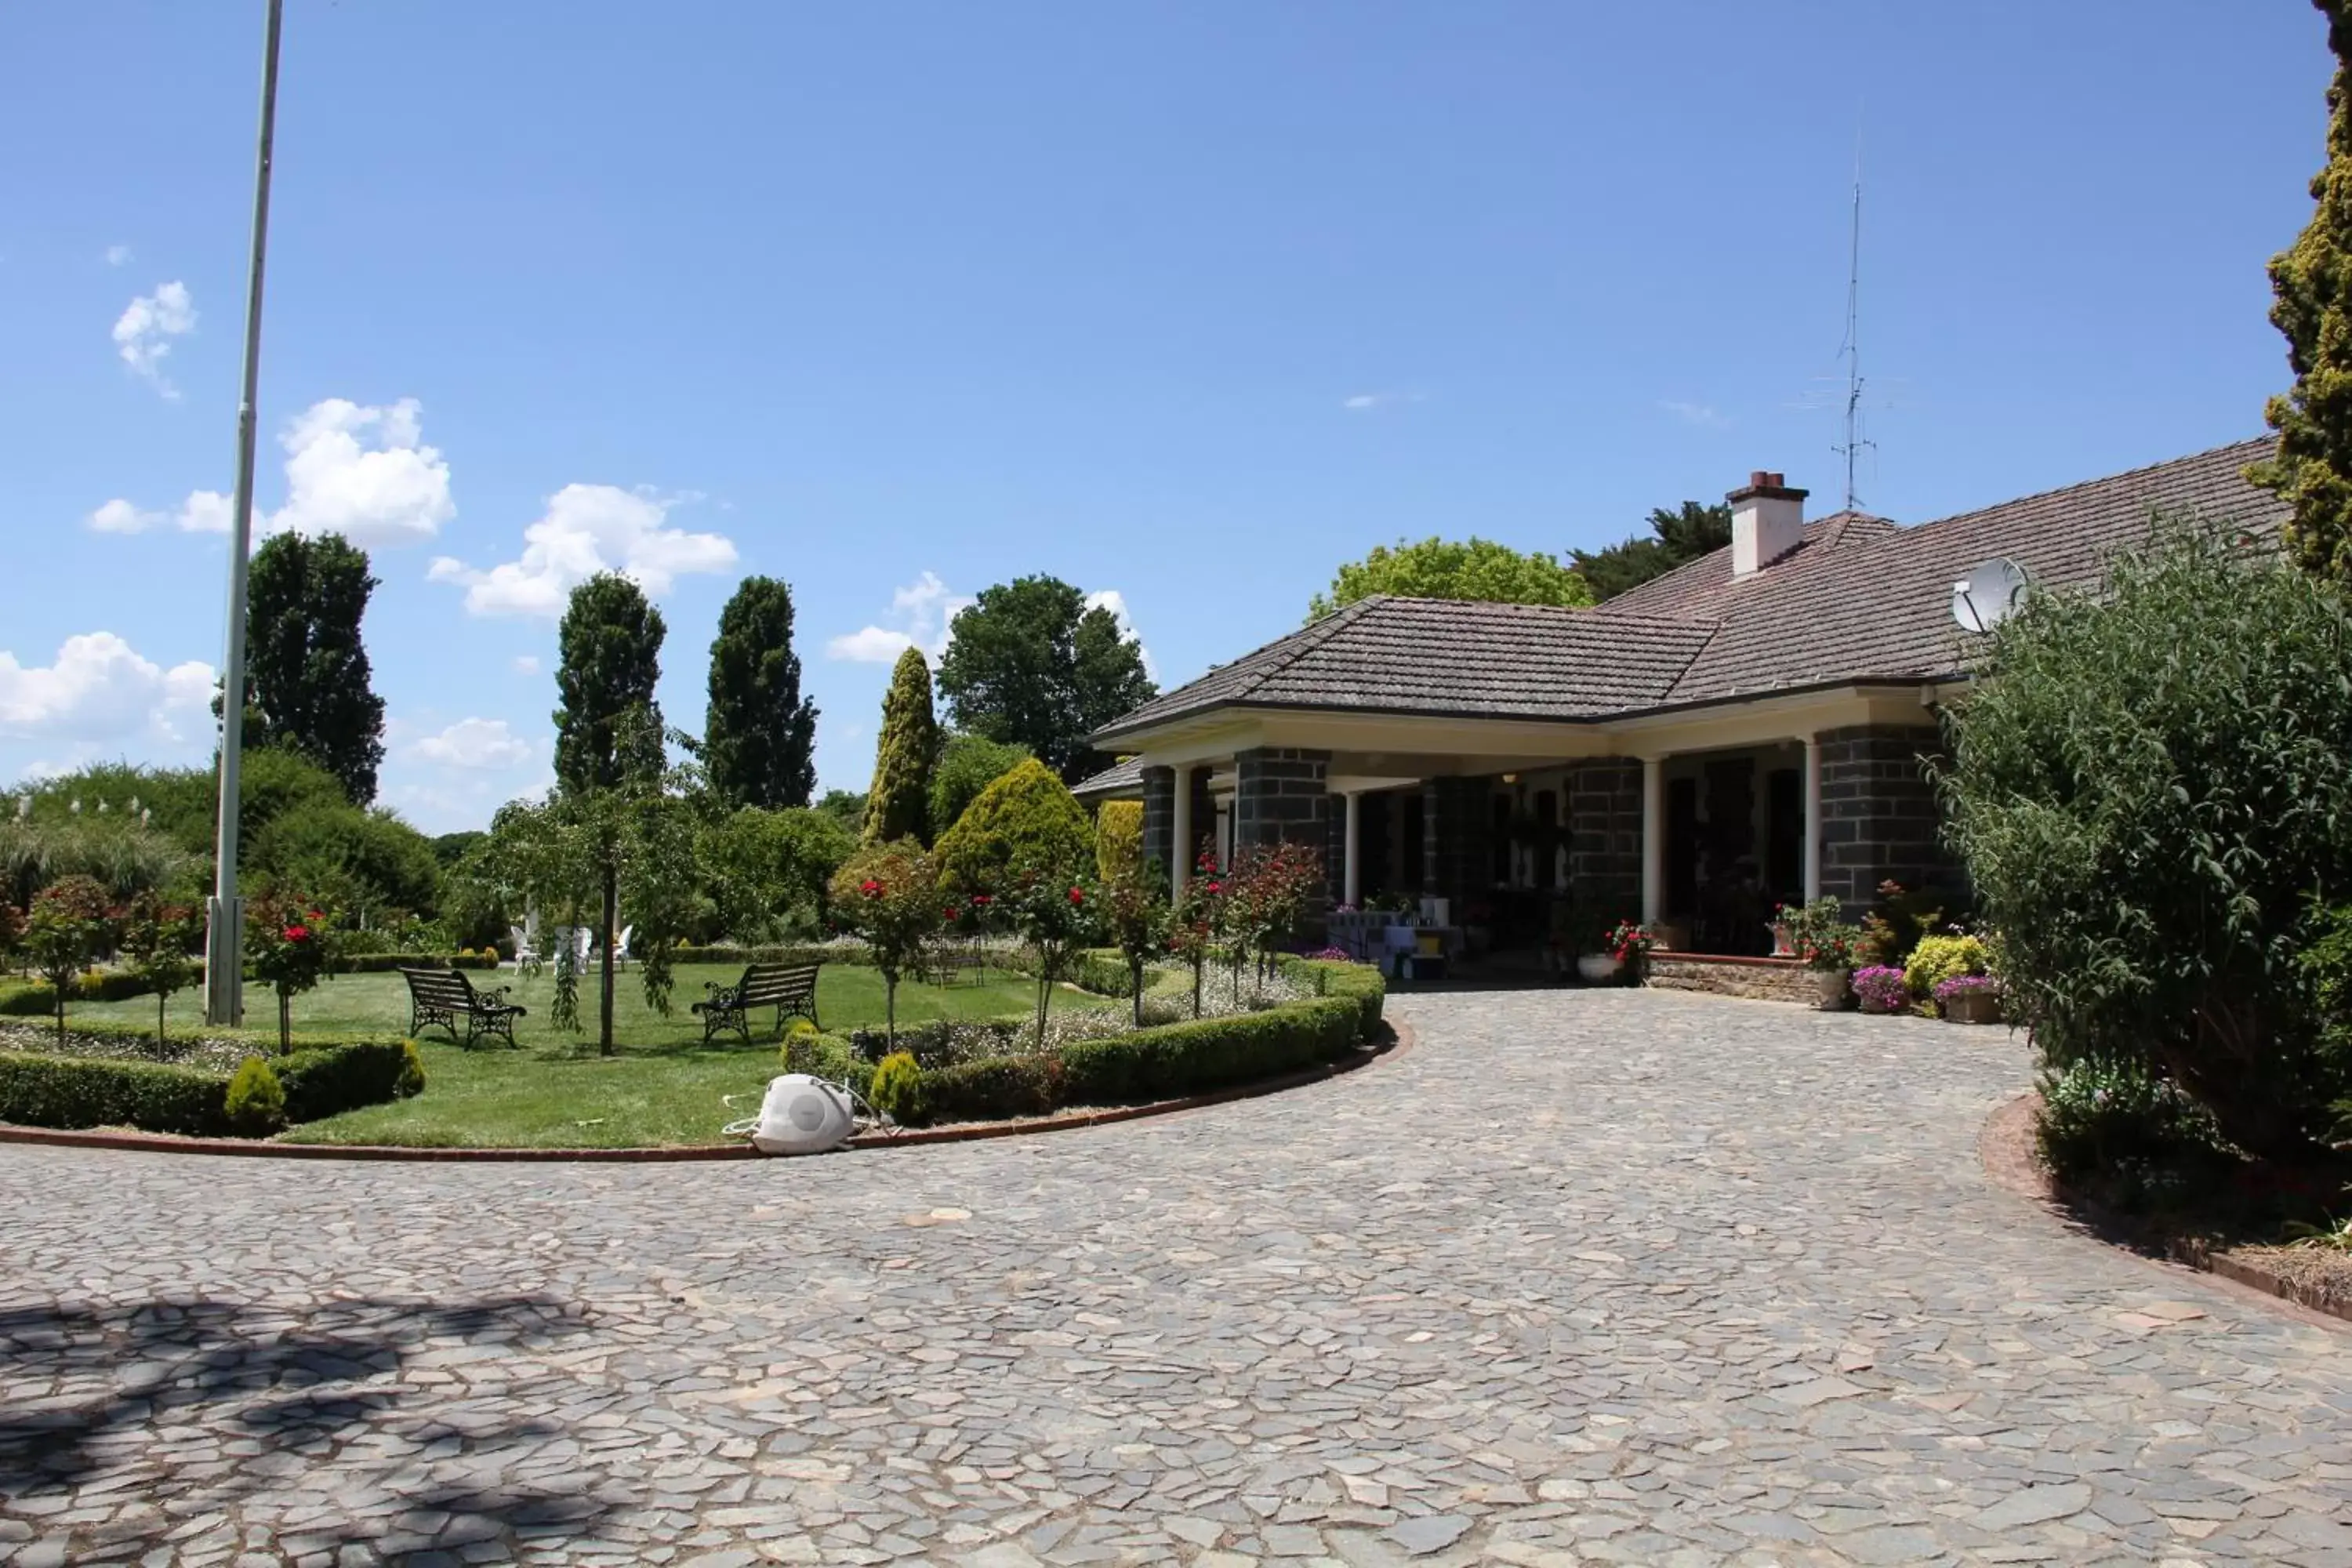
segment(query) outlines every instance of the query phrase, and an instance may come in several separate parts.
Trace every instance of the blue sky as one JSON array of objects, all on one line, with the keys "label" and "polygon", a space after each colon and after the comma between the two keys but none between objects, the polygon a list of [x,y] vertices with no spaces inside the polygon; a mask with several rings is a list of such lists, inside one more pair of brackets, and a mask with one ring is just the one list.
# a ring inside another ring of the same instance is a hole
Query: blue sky
[{"label": "blue sky", "polygon": [[[1858,122],[1867,177],[1863,306],[1872,454],[1859,488],[1869,509],[1912,522],[2246,437],[2286,374],[2262,268],[2307,218],[2329,67],[2320,16],[2291,0],[1986,0],[1968,5],[1484,4],[699,5],[289,0],[260,400],[264,526],[350,529],[371,545],[383,584],[366,629],[392,723],[383,799],[432,831],[481,825],[498,802],[546,780],[561,594],[596,563],[638,572],[667,616],[667,713],[694,730],[718,607],[747,572],[793,583],[824,784],[864,787],[888,658],[983,584],[1038,571],[1118,597],[1168,684],[1290,629],[1339,562],[1396,537],[1475,533],[1557,552],[1623,536],[1654,506],[1718,497],[1755,468],[1779,468],[1833,506],[1848,205]],[[0,8],[0,780],[99,756],[195,763],[209,753],[203,702],[222,644],[225,559],[262,5],[82,2]]]}]

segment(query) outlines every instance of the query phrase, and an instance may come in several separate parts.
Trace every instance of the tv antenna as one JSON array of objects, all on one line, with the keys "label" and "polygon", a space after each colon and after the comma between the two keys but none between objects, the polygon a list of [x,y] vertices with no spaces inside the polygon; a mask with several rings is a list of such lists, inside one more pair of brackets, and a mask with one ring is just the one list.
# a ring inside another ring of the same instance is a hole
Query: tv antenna
[{"label": "tv antenna", "polygon": [[1849,286],[1843,339],[1839,355],[1847,363],[1843,444],[1832,448],[1844,458],[1845,479],[1843,510],[1851,512],[1857,508],[1856,469],[1859,454],[1865,448],[1875,449],[1876,444],[1863,434],[1862,413],[1864,381],[1860,369],[1858,336],[1859,294],[1859,249],[1863,195],[1860,130],[1857,133],[1851,221]]}]

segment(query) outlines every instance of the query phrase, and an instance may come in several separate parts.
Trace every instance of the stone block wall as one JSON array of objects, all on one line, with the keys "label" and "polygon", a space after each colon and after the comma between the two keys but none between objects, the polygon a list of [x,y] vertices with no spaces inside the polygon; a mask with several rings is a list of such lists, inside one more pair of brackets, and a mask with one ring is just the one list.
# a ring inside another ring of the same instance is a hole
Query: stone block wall
[{"label": "stone block wall", "polygon": [[1920,759],[1937,749],[1940,734],[1931,726],[1875,725],[1829,731],[1819,737],[1822,783],[1822,892],[1840,900],[1847,919],[1857,919],[1877,900],[1877,885],[1890,878],[1910,888],[1958,885],[1963,879],[1940,842],[1940,815]]},{"label": "stone block wall", "polygon": [[1156,858],[1164,866],[1171,864],[1170,852],[1173,835],[1174,770],[1170,767],[1147,765],[1140,770],[1143,795],[1141,849],[1147,862]]},{"label": "stone block wall", "polygon": [[1574,764],[1567,772],[1566,794],[1571,896],[1579,902],[1637,912],[1640,907],[1643,845],[1643,765],[1638,760],[1605,759]]},{"label": "stone block wall", "polygon": [[1236,752],[1234,805],[1235,847],[1281,842],[1306,845],[1321,853],[1328,850],[1332,802],[1326,786],[1329,752],[1295,748],[1257,748]]},{"label": "stone block wall", "polygon": [[1794,963],[1764,959],[1721,958],[1682,954],[1653,954],[1646,960],[1643,984],[1652,988],[1689,991],[1814,1006],[1818,991],[1811,972]]}]

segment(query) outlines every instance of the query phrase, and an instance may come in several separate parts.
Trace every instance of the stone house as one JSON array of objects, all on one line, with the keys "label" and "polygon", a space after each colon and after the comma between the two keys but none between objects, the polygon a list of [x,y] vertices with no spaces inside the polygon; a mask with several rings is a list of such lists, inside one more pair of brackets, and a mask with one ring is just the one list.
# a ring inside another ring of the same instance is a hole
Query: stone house
[{"label": "stone house", "polygon": [[1832,895],[1857,915],[1889,878],[1914,887],[1954,880],[1924,762],[1938,747],[1940,707],[1967,681],[1978,643],[1953,616],[1954,585],[1988,561],[2020,563],[2040,592],[2095,588],[2112,554],[2146,541],[2159,517],[2273,531],[2284,509],[2243,480],[2242,468],[2271,450],[2265,438],[1912,527],[1853,511],[1806,519],[1806,492],[1764,472],[1731,493],[1733,543],[1591,610],[1378,596],[1359,602],[1156,698],[1096,734],[1094,744],[1126,760],[1077,787],[1083,798],[1140,797],[1146,847],[1181,884],[1198,851],[1287,839],[1322,851],[1332,900],[1353,904],[1377,895],[1448,898],[1458,923],[1485,923],[1501,946],[1539,943],[1564,900],[1664,923],[1690,951],[1740,953],[1769,947],[1762,919],[1775,903]]}]

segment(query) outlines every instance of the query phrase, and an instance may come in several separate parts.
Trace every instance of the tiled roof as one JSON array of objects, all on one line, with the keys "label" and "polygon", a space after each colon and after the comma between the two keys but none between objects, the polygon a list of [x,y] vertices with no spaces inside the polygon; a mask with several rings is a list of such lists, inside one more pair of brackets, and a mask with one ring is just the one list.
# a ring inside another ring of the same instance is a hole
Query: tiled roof
[{"label": "tiled roof", "polygon": [[1140,795],[1142,787],[1141,773],[1142,762],[1140,756],[1130,756],[1070,787],[1071,793],[1080,798],[1114,798]]},{"label": "tiled roof", "polygon": [[1139,708],[1102,733],[1107,737],[1219,707],[1289,708],[1552,720],[1589,718],[1659,702],[1707,639],[1709,627],[1691,622],[1619,617],[1605,623],[1586,612],[1543,606],[1377,595],[1366,598]]},{"label": "tiled roof", "polygon": [[1906,529],[1863,513],[1839,513],[1807,524],[1799,547],[1758,573],[1735,579],[1726,547],[1590,610],[1378,596],[1363,600],[1143,705],[1101,733],[1109,738],[1219,708],[1285,708],[1576,721],[1848,681],[1925,679],[1960,672],[1967,649],[1948,614],[1952,584],[1981,563],[2001,555],[2023,563],[2038,584],[2058,588],[2095,586],[2115,552],[2146,541],[2158,514],[2274,532],[2285,508],[2242,479],[2242,468],[2272,451],[2266,437]]}]

